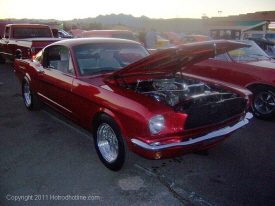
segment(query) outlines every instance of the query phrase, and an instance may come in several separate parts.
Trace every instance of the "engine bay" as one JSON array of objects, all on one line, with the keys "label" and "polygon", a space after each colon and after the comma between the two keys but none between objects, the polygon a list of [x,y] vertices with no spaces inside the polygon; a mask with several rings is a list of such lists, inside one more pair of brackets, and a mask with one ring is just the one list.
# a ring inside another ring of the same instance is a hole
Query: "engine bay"
[{"label": "engine bay", "polygon": [[200,104],[204,104],[216,102],[221,102],[227,99],[230,99],[238,97],[238,94],[232,92],[225,89],[221,87],[209,85],[203,82],[196,80],[187,78],[177,77],[171,78],[165,78],[145,80],[141,80],[137,81],[135,85],[132,85],[134,90],[149,97],[154,99],[159,102],[166,104],[170,106],[177,112],[185,112],[185,110],[192,106]]},{"label": "engine bay", "polygon": [[238,94],[220,86],[207,84],[198,80],[187,78],[183,76],[178,76],[180,77],[162,78],[143,80],[139,80],[135,83],[131,83],[128,88],[147,96],[159,102],[170,106],[175,112],[187,114],[188,117],[185,123],[185,129],[191,129],[197,127],[213,124],[220,122],[226,121],[226,120],[242,113],[247,105],[248,100],[242,97]]}]

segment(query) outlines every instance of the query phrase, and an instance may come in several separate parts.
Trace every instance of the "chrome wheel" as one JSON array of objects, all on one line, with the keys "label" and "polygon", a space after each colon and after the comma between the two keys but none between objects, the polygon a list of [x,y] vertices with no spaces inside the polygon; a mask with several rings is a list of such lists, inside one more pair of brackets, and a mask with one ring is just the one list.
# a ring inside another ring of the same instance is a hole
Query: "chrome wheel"
[{"label": "chrome wheel", "polygon": [[41,103],[37,98],[36,94],[32,88],[29,79],[26,77],[25,76],[22,84],[22,88],[21,89],[24,103],[27,109],[32,110],[39,110],[41,106]]},{"label": "chrome wheel", "polygon": [[118,156],[119,150],[118,140],[116,135],[114,131],[111,126],[105,123],[103,123],[98,127],[97,134],[97,145],[100,152],[103,158],[109,163],[116,161]]},{"label": "chrome wheel", "polygon": [[96,117],[93,123],[93,137],[96,151],[102,163],[109,169],[113,171],[117,171],[122,169],[126,162],[126,166],[129,161],[129,159],[125,157],[129,157],[127,144],[124,142],[124,138],[120,128],[113,118],[106,114],[101,114],[100,116]]},{"label": "chrome wheel", "polygon": [[275,109],[275,97],[272,93],[268,92],[260,92],[255,96],[254,103],[253,103],[255,108],[259,113],[264,114],[268,114],[272,113]]},{"label": "chrome wheel", "polygon": [[26,81],[25,82],[23,86],[23,96],[26,107],[30,107],[32,103],[32,99],[30,87],[29,83]]}]

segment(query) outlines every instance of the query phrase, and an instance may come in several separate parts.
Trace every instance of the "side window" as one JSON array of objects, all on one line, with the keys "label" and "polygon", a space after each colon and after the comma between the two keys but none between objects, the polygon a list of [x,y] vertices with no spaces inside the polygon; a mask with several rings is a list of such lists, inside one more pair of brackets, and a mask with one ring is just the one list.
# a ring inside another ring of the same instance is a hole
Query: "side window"
[{"label": "side window", "polygon": [[215,60],[226,61],[230,61],[229,56],[228,58],[227,54],[221,54],[214,57]]},{"label": "side window", "polygon": [[186,37],[186,40],[189,41],[196,41],[196,39],[192,37]]},{"label": "side window", "polygon": [[57,70],[64,73],[68,73],[75,74],[74,69],[72,62],[71,55],[67,47],[63,46],[54,46],[47,48],[47,67]]}]

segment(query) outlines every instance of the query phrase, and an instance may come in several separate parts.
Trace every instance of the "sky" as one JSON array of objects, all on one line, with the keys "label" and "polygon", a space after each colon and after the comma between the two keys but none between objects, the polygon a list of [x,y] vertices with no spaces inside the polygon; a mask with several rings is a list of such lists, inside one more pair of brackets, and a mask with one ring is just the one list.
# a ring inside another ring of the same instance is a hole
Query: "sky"
[{"label": "sky", "polygon": [[249,13],[253,13],[259,11],[271,11],[275,10],[275,0],[193,0],[168,0],[164,1],[160,0],[95,0],[65,0],[46,0],[42,1],[36,0],[0,0],[0,19],[7,19],[11,18],[22,19],[49,19],[64,20],[81,19],[91,17],[95,17],[99,15],[118,14],[129,14],[135,17],[146,16],[150,18],[161,18],[165,19],[174,18],[200,18],[204,15],[208,16],[209,18],[214,17],[236,15]]}]

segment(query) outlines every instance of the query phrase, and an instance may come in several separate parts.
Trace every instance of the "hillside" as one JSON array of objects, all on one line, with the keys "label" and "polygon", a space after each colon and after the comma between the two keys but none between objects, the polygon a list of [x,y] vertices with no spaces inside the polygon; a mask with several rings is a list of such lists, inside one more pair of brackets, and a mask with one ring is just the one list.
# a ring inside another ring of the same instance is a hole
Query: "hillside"
[{"label": "hillside", "polygon": [[94,23],[109,24],[118,24],[127,26],[132,27],[142,28],[143,26],[143,22],[151,19],[149,17],[143,16],[139,17],[135,17],[131,15],[121,14],[111,14],[109,15],[100,15],[94,18],[91,17],[82,19],[75,19],[64,21],[62,21],[54,19],[15,19],[13,18],[0,20],[1,21],[8,21],[12,23],[22,22],[29,23],[60,23],[76,25],[79,24],[90,24]]},{"label": "hillside", "polygon": [[115,15],[117,14],[111,14],[109,15],[100,15],[94,18],[76,19],[75,19],[68,21],[64,21],[64,23],[68,23],[72,24],[83,23],[88,24],[96,22],[104,24],[121,24],[127,26],[133,27],[137,27],[139,28],[143,27],[143,22],[147,20],[149,20],[151,19],[145,16],[137,17],[135,17],[131,15],[121,14]]}]

